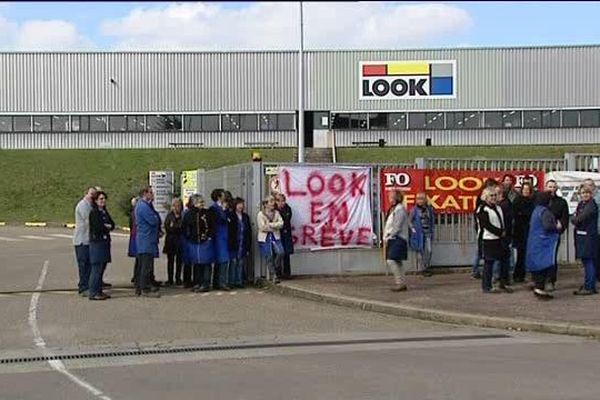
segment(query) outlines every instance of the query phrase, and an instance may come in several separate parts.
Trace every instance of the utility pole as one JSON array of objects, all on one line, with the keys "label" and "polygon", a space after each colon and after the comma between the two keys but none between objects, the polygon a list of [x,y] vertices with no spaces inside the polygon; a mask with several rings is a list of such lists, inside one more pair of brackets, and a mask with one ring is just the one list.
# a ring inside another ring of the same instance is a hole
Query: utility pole
[{"label": "utility pole", "polygon": [[298,163],[304,163],[305,142],[304,139],[304,64],[303,55],[304,51],[303,24],[303,3],[301,0],[299,3],[300,27],[300,44],[298,56],[298,123],[297,128],[298,126]]}]

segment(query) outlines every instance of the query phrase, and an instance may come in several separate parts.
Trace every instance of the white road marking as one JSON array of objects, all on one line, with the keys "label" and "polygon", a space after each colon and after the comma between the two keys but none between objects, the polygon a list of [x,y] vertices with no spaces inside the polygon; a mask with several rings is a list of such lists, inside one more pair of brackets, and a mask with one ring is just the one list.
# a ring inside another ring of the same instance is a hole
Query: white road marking
[{"label": "white road marking", "polygon": [[20,238],[36,240],[41,240],[45,241],[54,240],[54,238],[42,236],[28,235],[21,235]]},{"label": "white road marking", "polygon": [[210,293],[203,293],[201,296],[205,297],[210,295]]},{"label": "white road marking", "polygon": [[73,235],[61,234],[52,234],[48,235],[51,236],[59,238],[73,239]]},{"label": "white road marking", "polygon": [[5,237],[0,237],[0,241],[12,242],[16,242],[23,241],[22,239],[13,238]]},{"label": "white road marking", "polygon": [[238,293],[235,291],[233,291],[228,294],[232,295],[236,295]]},{"label": "white road marking", "polygon": [[218,292],[217,291],[216,296],[222,296],[223,294],[223,292]]},{"label": "white road marking", "polygon": [[[34,337],[34,344],[39,348],[41,353],[45,356],[52,356],[53,354],[46,348],[46,344],[39,329],[37,321],[37,309],[40,296],[46,277],[48,270],[49,262],[47,259],[44,263],[35,291],[32,295],[29,310],[28,322]],[[64,375],[70,380],[81,387],[82,387],[99,399],[104,400],[111,400],[109,396],[104,395],[101,391],[84,380],[69,372],[63,362],[59,360],[51,360],[47,362],[54,370]]]}]

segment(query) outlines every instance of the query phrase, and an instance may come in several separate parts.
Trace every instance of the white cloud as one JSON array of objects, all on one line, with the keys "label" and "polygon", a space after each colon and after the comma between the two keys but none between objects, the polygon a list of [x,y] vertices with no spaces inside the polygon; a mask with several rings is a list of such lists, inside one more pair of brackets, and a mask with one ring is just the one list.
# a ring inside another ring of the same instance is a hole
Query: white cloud
[{"label": "white cloud", "polygon": [[30,50],[74,50],[89,49],[92,47],[92,43],[77,31],[76,26],[72,23],[60,20],[50,20],[44,21],[32,20],[24,23],[19,27],[15,43],[17,49]]},{"label": "white cloud", "polygon": [[[241,49],[295,49],[298,45],[298,3],[248,3],[241,8],[225,7],[217,3],[177,3],[166,6],[136,8],[123,18],[106,21],[101,25],[101,34],[116,38],[116,49],[159,49],[163,50],[186,49],[218,50]],[[396,48],[428,45],[436,40],[465,32],[473,23],[466,11],[453,5],[428,3],[422,4],[410,4],[378,2],[322,3],[304,3],[305,41],[307,48]]]},{"label": "white cloud", "polygon": [[[91,49],[94,47],[91,41],[79,33],[75,25],[71,22],[60,20],[29,20],[19,24],[8,19],[0,14],[0,50],[38,51],[43,50],[52,50],[57,51]],[[0,3],[0,12],[8,7],[8,3]]]}]

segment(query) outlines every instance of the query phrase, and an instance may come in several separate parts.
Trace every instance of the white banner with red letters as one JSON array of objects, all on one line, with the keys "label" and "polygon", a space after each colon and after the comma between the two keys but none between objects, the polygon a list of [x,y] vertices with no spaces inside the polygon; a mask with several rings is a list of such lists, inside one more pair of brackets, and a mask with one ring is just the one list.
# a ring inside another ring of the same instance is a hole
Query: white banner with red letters
[{"label": "white banner with red letters", "polygon": [[281,166],[278,171],[279,189],[287,196],[287,201],[293,212],[292,227],[295,249],[323,250],[337,248],[371,247],[373,243],[373,226],[371,204],[371,168],[359,167],[293,166]]}]

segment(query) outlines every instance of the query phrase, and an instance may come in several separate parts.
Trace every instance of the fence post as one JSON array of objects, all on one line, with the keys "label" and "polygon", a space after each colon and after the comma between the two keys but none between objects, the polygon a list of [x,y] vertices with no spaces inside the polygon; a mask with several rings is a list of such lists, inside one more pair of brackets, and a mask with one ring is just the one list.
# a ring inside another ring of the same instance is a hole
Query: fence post
[{"label": "fence post", "polygon": [[[264,184],[263,180],[264,176],[263,171],[263,162],[252,162],[252,183],[249,189],[250,197],[248,200],[250,200],[248,211],[254,231],[252,237],[257,238],[257,234],[256,217],[260,209],[263,195],[263,190]],[[255,283],[258,278],[262,277],[262,258],[260,254],[260,251],[257,240],[255,238],[253,246],[253,254],[254,278]]]},{"label": "fence post", "polygon": [[564,155],[565,165],[565,169],[568,171],[573,171],[577,170],[576,161],[576,154],[572,153],[565,153]]}]

